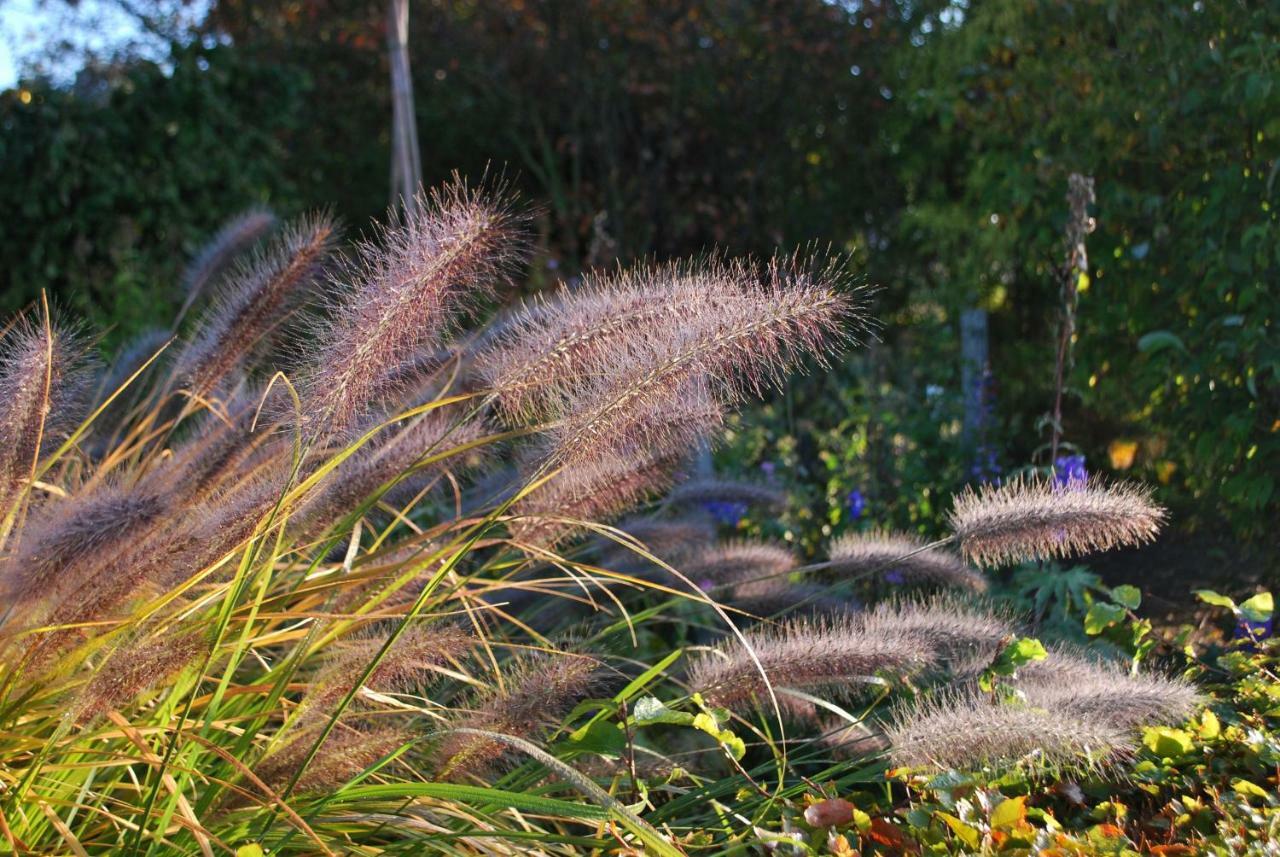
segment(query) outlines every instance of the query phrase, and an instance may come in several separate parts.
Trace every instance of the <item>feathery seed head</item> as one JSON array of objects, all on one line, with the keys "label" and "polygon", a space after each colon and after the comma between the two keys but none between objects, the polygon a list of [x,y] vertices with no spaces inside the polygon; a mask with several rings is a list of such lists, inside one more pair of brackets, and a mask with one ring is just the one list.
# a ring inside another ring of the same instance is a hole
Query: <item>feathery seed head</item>
[{"label": "feathery seed head", "polygon": [[829,551],[832,572],[838,574],[877,574],[881,577],[910,584],[941,585],[977,592],[986,591],[987,583],[985,577],[949,552],[936,548],[925,549],[925,542],[913,536],[893,533],[848,533],[832,542]]},{"label": "feathery seed head", "polygon": [[741,539],[707,546],[689,556],[683,561],[681,570],[695,580],[708,582],[713,585],[739,582],[783,573],[797,567],[794,555],[783,546],[764,542]]},{"label": "feathery seed head", "polygon": [[949,521],[965,557],[981,565],[996,566],[1037,559],[1060,558],[1118,547],[1140,545],[1154,539],[1166,517],[1166,510],[1152,502],[1149,489],[1132,484],[1107,484],[1095,478],[1063,488],[1051,479],[1015,478],[999,486],[986,485],[975,491],[970,487],[956,497]]},{"label": "feathery seed head", "polygon": [[319,422],[321,430],[341,431],[357,420],[384,392],[378,385],[409,355],[436,345],[459,313],[506,281],[524,254],[520,218],[500,192],[486,194],[457,181],[443,190],[433,191],[392,225],[379,232],[380,243],[363,242],[356,257],[340,275],[348,282],[334,302],[331,321],[319,334],[320,346],[313,358],[305,386],[306,412]]},{"label": "feathery seed head", "polygon": [[924,600],[906,600],[882,603],[860,617],[864,633],[875,635],[894,633],[912,640],[914,645],[928,651],[930,664],[946,667],[962,673],[978,665],[985,666],[998,652],[1003,642],[1016,634],[1016,626],[1008,620],[987,610],[953,598],[936,597]]},{"label": "feathery seed head", "polygon": [[996,702],[978,694],[956,693],[904,708],[886,729],[892,763],[895,767],[922,770],[975,770],[988,766],[999,769],[1024,766],[1034,770],[1052,769],[1091,770],[1109,765],[1133,753],[1134,743],[1127,731],[1105,722],[1088,720],[1018,704]]},{"label": "feathery seed head", "polygon": [[77,694],[70,707],[70,718],[77,723],[88,723],[103,713],[128,702],[146,690],[170,679],[208,651],[208,642],[201,631],[167,632],[160,636],[133,639],[117,646]]},{"label": "feathery seed head", "polygon": [[611,275],[588,275],[582,287],[573,291],[563,289],[550,299],[534,299],[498,328],[479,360],[479,373],[498,395],[502,411],[511,419],[545,416],[572,390],[602,373],[632,346],[642,341],[669,340],[687,325],[705,323],[731,308],[739,314],[752,298],[744,292],[748,274],[742,265],[713,261],[702,267],[683,263],[627,270]]},{"label": "feathery seed head", "polygon": [[202,319],[194,339],[185,346],[176,359],[174,373],[196,395],[205,396],[245,364],[262,341],[278,327],[320,277],[337,236],[337,227],[332,219],[323,214],[300,220],[286,228],[265,250],[246,263],[239,264],[217,291],[210,307]]},{"label": "feathery seed head", "polygon": [[273,213],[264,208],[252,208],[226,222],[215,235],[189,264],[183,274],[182,287],[187,296],[185,302],[188,307],[199,297],[207,285],[240,253],[248,249],[275,226],[277,221]]},{"label": "feathery seed head", "polygon": [[771,510],[779,509],[785,506],[787,497],[784,491],[765,485],[751,482],[707,478],[690,480],[676,487],[666,498],[666,503],[674,507],[695,506],[716,502],[737,504]]},{"label": "feathery seed head", "polygon": [[[822,619],[795,618],[775,627],[750,631],[746,638],[772,684],[801,690],[830,689],[848,690],[858,688],[865,679],[883,672],[900,673],[913,672],[927,665],[933,654],[928,646],[890,626],[878,626],[867,632],[856,617],[845,615]],[[749,707],[758,699],[767,704],[768,696],[764,679],[745,647],[736,639],[722,644],[717,651],[697,659],[690,668],[689,684],[713,704],[734,709]]]},{"label": "feathery seed head", "polygon": [[1186,681],[1149,674],[1132,675],[1120,665],[1102,663],[1056,651],[1045,660],[1020,671],[1017,685],[1031,705],[1048,710],[1051,714],[1062,713],[1093,722],[1103,722],[1120,728],[1133,729],[1143,725],[1181,723],[1203,704],[1204,698],[1195,687]]},{"label": "feathery seed head", "polygon": [[[485,730],[525,738],[533,738],[558,725],[561,719],[579,702],[600,690],[607,678],[599,662],[593,658],[567,653],[541,653],[520,657],[505,665],[502,684],[475,696],[464,713],[455,719],[455,727]],[[481,736],[454,733],[445,737],[435,751],[443,776],[450,777],[489,770],[500,763],[506,751],[505,746]]]},{"label": "feathery seed head", "polygon": [[91,393],[92,375],[85,358],[85,343],[74,329],[52,323],[47,326],[23,318],[11,328],[0,343],[0,402],[5,403],[0,418],[0,519],[29,479],[40,457],[47,453],[76,426]]}]

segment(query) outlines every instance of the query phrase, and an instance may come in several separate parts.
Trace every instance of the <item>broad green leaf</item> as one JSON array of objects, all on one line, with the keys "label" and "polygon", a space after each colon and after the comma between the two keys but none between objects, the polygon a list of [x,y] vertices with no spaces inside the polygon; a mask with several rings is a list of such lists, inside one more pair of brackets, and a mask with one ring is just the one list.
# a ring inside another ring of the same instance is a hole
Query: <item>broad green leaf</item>
[{"label": "broad green leaf", "polygon": [[1235,602],[1230,598],[1211,590],[1195,590],[1195,594],[1199,600],[1214,606],[1224,607],[1233,611],[1238,610]]},{"label": "broad green leaf", "polygon": [[1250,598],[1239,605],[1239,611],[1249,622],[1265,622],[1270,619],[1274,611],[1274,601],[1271,592],[1262,592]]},{"label": "broad green leaf", "polygon": [[566,748],[578,751],[613,756],[619,756],[626,747],[625,735],[616,723],[605,721],[594,721],[573,732],[565,743]]},{"label": "broad green leaf", "polygon": [[237,857],[265,857],[265,854],[260,844],[252,843],[237,848],[235,853]]},{"label": "broad green leaf", "polygon": [[1003,800],[992,812],[990,818],[990,823],[993,828],[1000,829],[1011,829],[1026,818],[1025,796],[1020,796]]},{"label": "broad green leaf", "polygon": [[716,739],[735,760],[740,760],[745,754],[745,742],[729,729],[721,729],[719,722],[711,714],[704,712],[695,716],[692,721],[692,725]]},{"label": "broad green leaf", "polygon": [[980,846],[981,834],[977,828],[946,812],[939,811],[935,814],[942,819],[957,837],[967,848],[976,849]]},{"label": "broad green leaf", "polygon": [[1143,745],[1160,757],[1178,758],[1192,751],[1194,747],[1192,736],[1184,730],[1164,727],[1150,727],[1144,730]]},{"label": "broad green leaf", "polygon": [[686,712],[677,712],[667,707],[664,703],[652,696],[645,696],[638,700],[632,709],[631,721],[638,726],[657,724],[690,725],[694,720],[694,716]]},{"label": "broad green leaf", "polygon": [[1111,590],[1111,597],[1117,603],[1132,610],[1136,610],[1140,606],[1142,599],[1141,591],[1136,587],[1129,585],[1122,585],[1116,587]]},{"label": "broad green leaf", "polygon": [[1088,635],[1096,635],[1101,633],[1106,629],[1126,619],[1127,613],[1124,607],[1106,602],[1097,602],[1090,607],[1084,621],[1084,629]]},{"label": "broad green leaf", "polygon": [[1264,789],[1252,782],[1241,778],[1237,778],[1232,781],[1231,786],[1234,792],[1246,797],[1256,797],[1267,798],[1269,793]]}]

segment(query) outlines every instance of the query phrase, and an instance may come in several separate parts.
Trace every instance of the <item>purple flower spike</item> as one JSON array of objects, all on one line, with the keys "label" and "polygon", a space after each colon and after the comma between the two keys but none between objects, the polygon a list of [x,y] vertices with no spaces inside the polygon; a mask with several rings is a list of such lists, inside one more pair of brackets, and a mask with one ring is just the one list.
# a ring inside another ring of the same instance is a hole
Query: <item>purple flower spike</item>
[{"label": "purple flower spike", "polygon": [[1085,464],[1085,455],[1069,455],[1057,458],[1054,463],[1054,476],[1056,484],[1061,488],[1078,487],[1084,484],[1088,478],[1088,473]]}]

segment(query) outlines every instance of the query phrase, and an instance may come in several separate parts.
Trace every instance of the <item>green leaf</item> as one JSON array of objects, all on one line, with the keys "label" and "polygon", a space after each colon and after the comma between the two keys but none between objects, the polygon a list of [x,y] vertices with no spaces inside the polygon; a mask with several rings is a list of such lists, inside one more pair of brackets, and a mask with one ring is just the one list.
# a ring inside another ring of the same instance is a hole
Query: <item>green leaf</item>
[{"label": "green leaf", "polygon": [[1108,628],[1124,620],[1127,615],[1125,608],[1119,605],[1103,602],[1097,602],[1091,606],[1084,620],[1084,629],[1088,635],[1096,635]]},{"label": "green leaf", "polygon": [[256,843],[251,843],[237,848],[235,853],[237,857],[265,857],[265,853],[260,845]]},{"label": "green leaf", "polygon": [[1161,757],[1177,758],[1191,752],[1194,748],[1192,736],[1184,730],[1164,727],[1149,727],[1144,730],[1143,739],[1143,744],[1155,754]]},{"label": "green leaf", "polygon": [[1043,645],[1036,638],[1017,638],[1006,646],[998,656],[992,668],[995,672],[1001,675],[1010,675],[1022,666],[1030,662],[1044,660],[1047,656],[1047,652]]},{"label": "green leaf", "polygon": [[1181,338],[1166,329],[1149,333],[1141,337],[1138,342],[1138,350],[1144,353],[1156,352],[1168,348],[1173,348],[1187,354],[1187,349]]},{"label": "green leaf", "polygon": [[1111,596],[1114,601],[1131,610],[1135,610],[1140,606],[1142,599],[1141,591],[1136,587],[1129,585],[1122,585],[1116,587],[1111,590]]},{"label": "green leaf", "polygon": [[1234,792],[1246,797],[1255,797],[1268,798],[1268,792],[1254,783],[1240,778],[1237,778],[1232,781],[1231,786]]},{"label": "green leaf", "polygon": [[993,828],[1000,829],[1007,829],[1013,827],[1025,819],[1026,813],[1025,803],[1026,797],[1020,796],[1003,800],[992,812],[990,818],[990,823]]},{"label": "green leaf", "polygon": [[735,760],[740,760],[745,754],[745,742],[730,730],[721,729],[718,721],[711,714],[703,712],[693,718],[692,725],[716,739]]},{"label": "green leaf", "polygon": [[605,721],[594,721],[571,733],[565,744],[566,749],[611,756],[620,756],[626,745],[625,735],[616,723]]},{"label": "green leaf", "polygon": [[1199,600],[1214,606],[1224,607],[1233,611],[1238,610],[1235,602],[1230,598],[1211,590],[1195,590],[1195,594]]},{"label": "green leaf", "polygon": [[939,811],[935,814],[942,819],[967,848],[974,849],[980,847],[981,835],[979,830],[956,817],[945,812]]},{"label": "green leaf", "polygon": [[1271,592],[1262,592],[1250,598],[1239,605],[1239,611],[1249,622],[1264,622],[1271,618],[1274,611],[1274,601]]},{"label": "green leaf", "polygon": [[634,725],[641,726],[657,724],[689,725],[693,723],[694,716],[686,712],[677,712],[667,707],[664,703],[652,696],[645,696],[638,700],[632,708],[631,720]]}]

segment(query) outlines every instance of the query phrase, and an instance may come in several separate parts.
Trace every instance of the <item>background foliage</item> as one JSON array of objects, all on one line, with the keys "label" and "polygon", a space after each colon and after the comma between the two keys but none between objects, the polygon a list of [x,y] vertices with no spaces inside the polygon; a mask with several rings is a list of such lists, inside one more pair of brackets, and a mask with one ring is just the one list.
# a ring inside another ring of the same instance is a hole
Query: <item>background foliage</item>
[{"label": "background foliage", "polygon": [[[942,510],[932,500],[958,484],[1026,464],[1045,437],[1036,420],[1050,409],[1067,174],[1096,177],[1098,227],[1088,241],[1094,268],[1082,294],[1064,428],[1095,471],[1133,459],[1126,472],[1158,483],[1179,524],[1271,543],[1280,468],[1280,361],[1275,340],[1277,250],[1275,200],[1280,15],[1272,4],[1006,0],[965,3],[684,2],[467,2],[415,4],[411,45],[425,178],[502,169],[542,208],[540,256],[529,282],[535,288],[610,258],[668,257],[715,247],[758,253],[812,241],[839,245],[879,284],[886,342],[747,419],[720,462],[796,486],[802,499],[777,533],[813,545],[828,530],[884,524],[929,530]],[[155,304],[171,303],[177,267],[224,216],[257,201],[288,214],[327,203],[359,228],[386,206],[389,107],[381,6],[345,0],[294,3],[221,0],[196,32],[176,34],[170,55],[151,61],[126,55],[83,71],[74,83],[30,80],[2,96],[0,190],[9,218],[0,254],[5,308],[20,307],[46,289],[124,335],[147,324]],[[982,450],[961,441],[958,312],[972,306],[991,312],[991,430]]]}]

